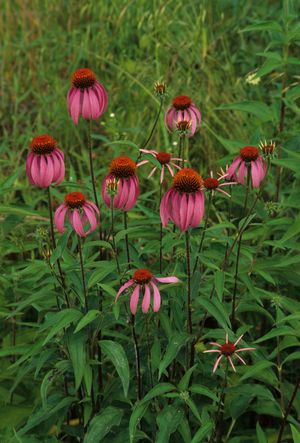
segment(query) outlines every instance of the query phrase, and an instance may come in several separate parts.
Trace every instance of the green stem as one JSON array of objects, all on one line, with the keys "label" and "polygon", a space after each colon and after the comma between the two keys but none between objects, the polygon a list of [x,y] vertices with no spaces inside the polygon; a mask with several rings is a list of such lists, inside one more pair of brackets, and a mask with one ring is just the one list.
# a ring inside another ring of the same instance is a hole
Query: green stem
[{"label": "green stem", "polygon": [[[49,213],[50,223],[50,229],[51,235],[52,245],[53,251],[56,247],[56,242],[54,230],[54,226],[52,208],[52,203],[50,187],[47,188],[48,202]],[[69,308],[70,306],[68,295],[66,289],[66,287],[65,280],[60,261],[59,257],[57,260],[57,264],[59,272],[60,278],[60,284],[63,290],[67,307]],[[57,303],[59,309],[59,305],[58,296],[57,298]]]},{"label": "green stem", "polygon": [[227,358],[225,373],[224,381],[221,389],[219,401],[215,421],[215,428],[213,433],[209,441],[209,443],[211,443],[215,441],[216,443],[219,442],[220,434],[222,431],[222,421],[223,415],[221,409],[225,399],[225,390],[227,386],[227,382],[229,363]]},{"label": "green stem", "polygon": [[87,290],[86,285],[84,268],[82,252],[81,239],[79,235],[77,235],[78,245],[78,249],[80,260],[80,264],[82,280],[83,290],[84,297],[85,303],[85,312],[87,313],[89,308],[88,305]]},{"label": "green stem", "polygon": [[[187,277],[187,331],[189,335],[192,335],[192,315],[191,292],[191,277],[190,254],[190,244],[189,233],[188,229],[185,233],[186,247],[186,255]],[[194,347],[192,342],[191,346],[190,355],[190,367],[193,363],[194,359]],[[188,358],[188,347],[187,345],[186,352],[186,358],[187,368],[189,367]]]},{"label": "green stem", "polygon": [[[163,250],[162,240],[163,238],[163,226],[161,221],[160,224],[160,251],[159,268],[161,274],[162,272],[162,268]],[[159,205],[161,204],[162,194],[162,184],[160,184],[160,190],[159,201]]]},{"label": "green stem", "polygon": [[300,386],[300,374],[299,372],[298,378],[295,385],[294,390],[291,397],[287,407],[284,415],[282,421],[278,436],[277,443],[281,443],[282,438],[285,426],[292,407],[294,401],[297,393]]},{"label": "green stem", "polygon": [[[145,141],[140,147],[140,148],[145,149],[150,141],[152,137],[158,122],[162,109],[163,102],[163,98],[161,96],[160,98],[160,105],[152,128],[150,133],[148,137]],[[142,154],[141,151],[136,161],[136,163],[138,162]]]},{"label": "green stem", "polygon": [[[232,325],[234,328],[235,318],[236,303],[237,285],[239,269],[240,256],[243,233],[242,231],[239,237],[237,253],[235,272],[234,281],[234,288],[232,300],[232,306],[231,319]],[[250,188],[251,172],[251,165],[248,165],[247,170],[248,168],[247,175],[247,185],[244,204],[243,213],[243,218],[246,216],[248,199],[249,192]]]},{"label": "green stem", "polygon": [[142,396],[141,379],[140,358],[140,354],[139,349],[138,342],[135,329],[135,319],[134,315],[131,315],[131,319],[132,333],[134,347],[136,364],[136,374],[137,392],[137,396],[138,400],[140,400]]},{"label": "green stem", "polygon": [[[126,232],[125,236],[125,240],[126,250],[127,259],[128,269],[131,269],[130,259],[129,242],[128,235]],[[125,210],[124,212],[124,229],[127,230],[128,228],[127,212]]]},{"label": "green stem", "polygon": [[209,196],[208,207],[207,207],[205,220],[204,227],[202,231],[202,234],[199,246],[196,260],[194,266],[192,274],[193,276],[195,272],[198,264],[200,253],[201,255],[202,248],[204,241],[208,224],[209,217],[210,213],[212,198],[212,192],[209,192]]},{"label": "green stem", "polygon": [[111,226],[112,240],[114,253],[117,267],[118,273],[120,276],[120,267],[119,263],[117,250],[115,241],[114,222],[114,208],[113,203],[114,197],[112,196],[110,200],[111,216]]}]

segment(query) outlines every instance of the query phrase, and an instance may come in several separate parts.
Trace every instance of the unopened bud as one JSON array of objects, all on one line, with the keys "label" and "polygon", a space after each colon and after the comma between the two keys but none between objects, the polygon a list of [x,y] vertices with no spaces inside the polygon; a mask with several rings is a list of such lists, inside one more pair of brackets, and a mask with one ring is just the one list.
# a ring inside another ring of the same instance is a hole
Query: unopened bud
[{"label": "unopened bud", "polygon": [[113,196],[112,197],[116,195],[118,191],[119,181],[114,177],[109,179],[108,178],[106,185],[107,192],[109,196]]},{"label": "unopened bud", "polygon": [[267,158],[271,158],[276,156],[276,147],[275,142],[271,141],[267,142],[266,139],[263,143],[263,141],[260,142],[259,147],[262,152],[263,157]]},{"label": "unopened bud", "polygon": [[188,134],[190,131],[191,126],[192,124],[191,120],[181,120],[176,123],[176,129],[178,132],[180,136]]},{"label": "unopened bud", "polygon": [[157,96],[162,97],[164,97],[166,94],[167,87],[165,82],[155,82],[154,86],[154,90]]}]

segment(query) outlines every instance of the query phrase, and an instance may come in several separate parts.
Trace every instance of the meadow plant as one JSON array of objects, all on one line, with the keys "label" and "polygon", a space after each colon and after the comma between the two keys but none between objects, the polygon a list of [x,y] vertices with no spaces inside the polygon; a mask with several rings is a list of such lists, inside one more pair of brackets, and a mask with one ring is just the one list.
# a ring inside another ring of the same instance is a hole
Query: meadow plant
[{"label": "meadow plant", "polygon": [[[5,427],[3,443],[74,442],[91,443],[152,441],[158,443],[173,441],[177,443],[299,442],[300,430],[299,363],[299,303],[293,293],[294,286],[299,289],[299,248],[294,242],[300,231],[296,182],[300,157],[288,135],[287,116],[298,110],[293,97],[299,97],[299,84],[289,83],[289,66],[297,63],[289,48],[299,43],[299,29],[294,16],[285,15],[281,22],[267,21],[250,24],[243,32],[266,32],[277,35],[265,53],[266,63],[246,77],[246,87],[263,88],[260,78],[280,68],[279,82],[271,104],[253,100],[219,105],[215,112],[247,112],[242,140],[231,140],[225,123],[218,116],[217,130],[210,126],[213,116],[205,112],[205,98],[195,94],[190,82],[181,81],[190,96],[178,95],[166,106],[167,84],[159,80],[154,86],[156,108],[147,125],[139,121],[135,139],[119,136],[127,114],[117,114],[113,87],[105,87],[96,78],[105,78],[98,65],[77,69],[72,76],[72,85],[67,95],[68,112],[63,108],[70,126],[61,125],[58,139],[63,140],[64,131],[71,130],[77,143],[64,146],[66,158],[51,135],[35,136],[30,145],[25,168],[29,183],[21,197],[31,202],[32,211],[25,204],[14,213],[26,217],[37,229],[35,236],[28,229],[26,234],[33,245],[20,246],[24,262],[14,265],[11,276],[3,275],[3,281],[8,282],[5,293],[15,297],[2,314],[9,324],[4,326],[2,386],[11,427]],[[213,137],[220,152],[217,158],[201,158],[200,151],[209,137]],[[108,96],[114,120],[109,127]],[[209,353],[216,354],[217,359],[212,362]],[[138,95],[135,90],[126,88],[126,92]],[[248,113],[257,117],[251,124]],[[117,66],[110,60],[105,60],[110,67]],[[273,52],[277,45],[284,53]],[[178,154],[171,153],[178,144]],[[175,89],[170,78],[169,89]],[[65,93],[68,80],[65,74]],[[82,66],[93,65],[85,61]]]}]

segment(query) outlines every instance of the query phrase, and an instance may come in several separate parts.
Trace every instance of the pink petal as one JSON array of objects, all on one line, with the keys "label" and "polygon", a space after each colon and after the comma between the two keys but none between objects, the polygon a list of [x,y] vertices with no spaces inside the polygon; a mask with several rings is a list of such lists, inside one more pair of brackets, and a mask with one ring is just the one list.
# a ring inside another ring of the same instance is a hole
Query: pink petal
[{"label": "pink petal", "polygon": [[70,106],[70,114],[73,120],[74,124],[78,125],[78,121],[80,113],[80,106],[81,94],[81,90],[77,88],[74,94],[72,102]]},{"label": "pink petal", "polygon": [[233,177],[238,167],[242,160],[240,156],[236,156],[231,165],[229,167],[227,171],[228,177],[229,179]]},{"label": "pink petal", "polygon": [[257,348],[253,348],[249,347],[247,348],[242,348],[235,351],[235,353],[237,353],[245,351],[255,350]]},{"label": "pink petal", "polygon": [[168,223],[169,218],[170,218],[168,206],[169,201],[170,197],[173,192],[172,188],[170,188],[162,198],[160,206],[160,215],[161,221],[164,227],[166,227]]},{"label": "pink petal", "polygon": [[181,229],[184,233],[186,231],[188,227],[187,218],[187,209],[188,205],[187,201],[188,195],[187,197],[185,193],[182,194],[180,205],[180,219]]},{"label": "pink petal", "polygon": [[223,357],[223,355],[222,355],[220,356],[219,356],[215,363],[214,368],[213,366],[213,371],[212,371],[214,374],[217,369],[220,362]]},{"label": "pink petal", "polygon": [[163,181],[164,175],[164,165],[162,165],[160,177],[160,183],[164,182]]},{"label": "pink petal", "polygon": [[86,119],[90,119],[92,115],[90,102],[89,93],[89,88],[85,88],[83,94],[82,113],[83,118]]},{"label": "pink petal", "polygon": [[136,166],[139,167],[145,164],[149,163],[149,160],[144,160],[138,163],[137,164]]},{"label": "pink petal", "polygon": [[170,212],[171,218],[174,224],[180,229],[181,229],[180,218],[180,206],[181,196],[179,192],[175,190],[174,189],[170,200]]},{"label": "pink petal", "polygon": [[243,333],[236,341],[234,344],[235,347],[239,342],[240,342],[244,335]]},{"label": "pink petal", "polygon": [[202,352],[204,353],[221,353],[221,351],[219,350],[217,350],[213,349],[215,350],[206,350]]},{"label": "pink petal", "polygon": [[82,208],[86,216],[86,217],[90,224],[90,228],[86,233],[86,235],[92,232],[96,229],[98,222],[97,224],[97,219],[93,210],[85,203]]},{"label": "pink petal", "polygon": [[148,178],[151,178],[153,174],[154,174],[157,169],[157,167],[154,167],[148,176]]},{"label": "pink petal", "polygon": [[248,174],[247,167],[244,161],[242,161],[240,165],[239,169],[236,175],[237,175],[237,180],[240,184],[244,185],[245,183],[245,179],[246,179]]},{"label": "pink petal", "polygon": [[216,346],[220,348],[223,346],[215,342],[211,342],[208,344]]},{"label": "pink petal", "polygon": [[125,284],[121,286],[116,296],[115,302],[117,301],[122,292],[123,292],[128,288],[134,284],[136,282],[132,279],[131,279],[129,280],[125,283]]},{"label": "pink petal", "polygon": [[174,176],[174,173],[172,169],[169,164],[166,164],[167,167],[172,177]]},{"label": "pink petal", "polygon": [[81,218],[77,208],[74,208],[73,210],[72,219],[71,217],[72,222],[71,223],[76,233],[81,237],[85,237],[86,235],[86,233],[84,231]]},{"label": "pink petal", "polygon": [[137,184],[135,179],[133,178],[135,177],[130,177],[128,184],[128,188],[129,190],[128,195],[128,199],[126,205],[124,206],[124,210],[127,211],[132,208],[135,204],[137,199],[137,189],[136,191]]},{"label": "pink petal", "polygon": [[142,311],[145,315],[148,311],[150,306],[150,289],[148,284],[145,284],[145,290],[143,299],[142,304]]},{"label": "pink petal", "polygon": [[102,192],[102,197],[103,201],[108,208],[110,207],[110,198],[107,192],[107,182],[110,177],[109,175],[105,177],[102,183],[101,194]]},{"label": "pink petal", "polygon": [[179,283],[180,281],[177,277],[173,276],[169,276],[171,277],[155,277],[155,281],[156,280],[161,283]]},{"label": "pink petal", "polygon": [[246,363],[242,357],[240,357],[237,353],[236,356],[245,366],[246,364]]},{"label": "pink petal", "polygon": [[31,168],[34,156],[35,155],[31,152],[30,152],[27,157],[26,162],[26,172],[28,179],[31,184],[34,184],[34,182],[32,178],[31,172]]},{"label": "pink petal", "polygon": [[63,202],[56,210],[54,216],[54,221],[56,228],[59,231],[57,232],[63,233],[64,231],[64,226],[65,216],[68,209],[68,207]]},{"label": "pink petal", "polygon": [[232,368],[234,371],[235,373],[236,371],[236,370],[232,360],[230,356],[228,356],[228,359]]},{"label": "pink petal", "polygon": [[137,310],[138,300],[139,302],[140,287],[141,287],[138,283],[134,290],[131,296],[130,303],[130,309],[132,314],[135,315]]},{"label": "pink petal", "polygon": [[156,312],[160,309],[161,302],[161,298],[159,290],[157,286],[156,286],[151,280],[150,283],[153,289],[154,295],[153,307],[153,311]]}]

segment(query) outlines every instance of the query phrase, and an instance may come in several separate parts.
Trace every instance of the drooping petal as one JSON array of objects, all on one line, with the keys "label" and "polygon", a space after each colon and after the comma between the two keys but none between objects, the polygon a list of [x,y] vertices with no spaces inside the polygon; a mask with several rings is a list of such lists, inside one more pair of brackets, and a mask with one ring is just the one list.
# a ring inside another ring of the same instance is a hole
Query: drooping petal
[{"label": "drooping petal", "polygon": [[237,353],[245,351],[255,350],[256,348],[249,347],[247,348],[242,348],[235,351],[235,353]]},{"label": "drooping petal", "polygon": [[83,93],[82,113],[82,117],[85,119],[90,119],[92,116],[90,100],[89,95],[89,88],[86,88]]},{"label": "drooping petal", "polygon": [[131,279],[126,282],[126,283],[121,286],[116,296],[115,302],[117,301],[122,292],[123,292],[128,288],[134,284],[136,282],[132,279]]},{"label": "drooping petal", "polygon": [[216,361],[214,367],[213,366],[213,371],[211,372],[215,373],[221,360],[223,357],[223,355],[220,355]]},{"label": "drooping petal", "polygon": [[260,180],[261,174],[259,168],[256,163],[256,161],[252,161],[251,164],[251,172],[253,188],[258,188],[260,184]]},{"label": "drooping petal", "polygon": [[161,221],[164,227],[166,227],[168,223],[169,218],[170,218],[168,206],[169,200],[172,193],[172,188],[170,188],[162,198],[160,206],[160,215]]},{"label": "drooping petal", "polygon": [[157,165],[156,167],[154,167],[150,173],[149,172],[148,178],[151,178],[153,174],[154,174],[157,169]]},{"label": "drooping petal", "polygon": [[187,230],[187,209],[188,205],[187,201],[187,197],[185,193],[183,193],[181,197],[179,213],[180,213],[180,219],[181,231],[184,232]]},{"label": "drooping petal", "polygon": [[148,284],[145,284],[144,289],[145,287],[144,295],[142,303],[142,311],[145,315],[148,311],[150,306],[150,289]]},{"label": "drooping petal", "polygon": [[130,309],[132,314],[135,315],[137,310],[138,300],[139,302],[140,287],[141,287],[138,283],[134,290],[131,296],[130,301]]},{"label": "drooping petal", "polygon": [[174,171],[173,170],[169,164],[166,164],[167,167],[172,177],[174,176]]},{"label": "drooping petal", "polygon": [[228,177],[230,180],[233,177],[238,167],[242,161],[242,160],[240,156],[235,157],[235,158],[232,163],[229,167],[227,171]]},{"label": "drooping petal", "polygon": [[56,228],[59,231],[57,232],[63,233],[64,231],[64,224],[66,212],[68,211],[68,207],[63,202],[56,210],[54,216],[54,221]]},{"label": "drooping petal", "polygon": [[171,218],[174,224],[180,229],[181,229],[180,220],[180,208],[181,196],[179,192],[175,190],[174,190],[171,197],[170,202],[170,212]]},{"label": "drooping petal", "polygon": [[237,179],[238,182],[243,185],[245,184],[245,179],[247,179],[248,172],[248,168],[243,160],[240,165],[239,169],[236,175]]},{"label": "drooping petal", "polygon": [[202,352],[204,353],[221,353],[221,351],[219,350],[214,349],[212,350],[206,350]]},{"label": "drooping petal", "polygon": [[244,335],[243,333],[235,342],[234,345],[235,346],[240,342]]},{"label": "drooping petal", "polygon": [[51,185],[53,177],[53,171],[54,173],[53,167],[53,163],[52,159],[50,155],[41,155],[40,164],[41,181],[40,185],[43,187],[48,187]]},{"label": "drooping petal", "polygon": [[100,108],[98,99],[96,94],[93,88],[90,88],[89,91],[90,108],[91,112],[91,118],[95,120],[100,116]]},{"label": "drooping petal", "polygon": [[162,184],[164,176],[164,169],[165,169],[164,165],[162,165],[160,177],[160,184]]},{"label": "drooping petal", "polygon": [[73,121],[77,126],[80,113],[80,106],[81,94],[81,90],[78,88],[76,88],[76,92],[74,94],[72,102],[70,106],[70,113]]},{"label": "drooping petal", "polygon": [[85,237],[86,235],[86,233],[84,231],[82,221],[79,213],[77,208],[74,208],[71,220],[72,220],[72,223],[71,223],[76,233],[81,237]]},{"label": "drooping petal", "polygon": [[136,188],[137,184],[135,178],[136,177],[130,177],[128,183],[128,193],[127,202],[124,207],[124,210],[127,211],[129,210],[135,205],[137,197],[137,192]]},{"label": "drooping petal", "polygon": [[242,357],[237,354],[235,354],[238,359],[245,365],[246,365],[246,363]]},{"label": "drooping petal", "polygon": [[233,370],[234,370],[235,373],[236,371],[236,370],[232,360],[230,356],[227,357]]},{"label": "drooping petal", "polygon": [[177,283],[181,281],[177,278],[178,277],[172,276],[168,277],[155,277],[155,281],[156,280],[161,283]]},{"label": "drooping petal", "polygon": [[26,162],[26,172],[28,179],[31,184],[34,184],[34,182],[32,178],[31,171],[32,164],[34,155],[32,152],[30,152],[27,157]]},{"label": "drooping petal", "polygon": [[107,192],[107,181],[112,177],[109,175],[105,177],[102,183],[102,190],[101,188],[102,197],[103,201],[108,208],[110,207],[110,198]]},{"label": "drooping petal", "polygon": [[85,203],[82,208],[90,225],[90,227],[86,233],[87,234],[91,233],[92,232],[96,229],[98,222],[97,224],[97,219],[93,210]]},{"label": "drooping petal", "polygon": [[161,302],[161,298],[159,290],[157,286],[151,280],[150,283],[153,289],[153,311],[157,313],[160,308]]},{"label": "drooping petal", "polygon": [[136,166],[139,167],[145,164],[149,163],[149,160],[144,160],[138,163],[137,164]]}]

